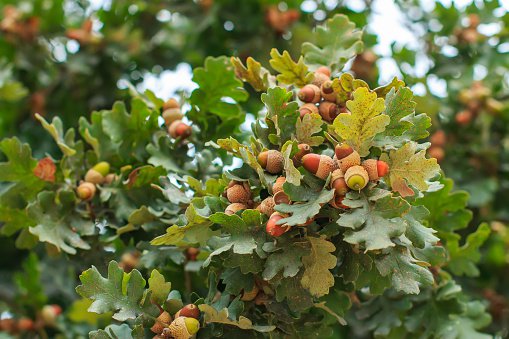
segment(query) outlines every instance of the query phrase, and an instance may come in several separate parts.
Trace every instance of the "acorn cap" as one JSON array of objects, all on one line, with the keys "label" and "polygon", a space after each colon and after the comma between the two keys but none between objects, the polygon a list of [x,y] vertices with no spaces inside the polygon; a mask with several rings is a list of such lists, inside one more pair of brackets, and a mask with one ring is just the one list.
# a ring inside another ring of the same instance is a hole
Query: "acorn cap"
[{"label": "acorn cap", "polygon": [[331,70],[326,66],[319,66],[315,72],[315,73],[319,73],[323,74],[328,77],[332,76],[331,75]]},{"label": "acorn cap", "polygon": [[275,210],[274,209],[275,203],[273,197],[270,196],[263,200],[256,208],[257,210],[266,215],[269,216],[273,214]]},{"label": "acorn cap", "polygon": [[351,167],[360,165],[361,161],[360,155],[357,151],[353,151],[351,154],[339,160],[340,168],[346,176],[346,171]]},{"label": "acorn cap", "polygon": [[242,203],[231,203],[231,204],[227,206],[225,210],[225,214],[230,215],[232,215],[238,212],[239,211],[247,209],[248,207],[246,204]]},{"label": "acorn cap", "polygon": [[173,122],[177,120],[181,120],[184,116],[185,115],[181,112],[180,108],[171,108],[163,111],[162,116],[165,121],[166,126],[170,126]]},{"label": "acorn cap", "polygon": [[90,200],[95,196],[96,192],[96,186],[93,184],[89,182],[83,182],[78,186],[77,190],[77,194],[80,199],[85,200]]},{"label": "acorn cap", "polygon": [[361,164],[368,174],[369,178],[369,180],[373,181],[377,181],[379,179],[377,167],[377,160],[373,159],[369,159],[364,161]]},{"label": "acorn cap", "polygon": [[320,178],[325,180],[328,176],[334,169],[335,165],[333,159],[325,155],[320,155],[311,153],[306,155],[302,158],[303,167],[307,170],[312,173],[316,176]]},{"label": "acorn cap", "polygon": [[232,203],[241,203],[245,204],[248,203],[251,198],[251,194],[250,190],[246,190],[246,188],[241,184],[237,184],[227,189],[226,194],[228,200]]},{"label": "acorn cap", "polygon": [[318,103],[321,99],[321,93],[320,88],[315,85],[311,84],[308,84],[301,88],[298,93],[298,98],[302,101],[308,103]]},{"label": "acorn cap", "polygon": [[290,200],[287,194],[283,191],[280,191],[273,195],[273,201],[276,205],[283,204],[290,204]]},{"label": "acorn cap", "polygon": [[330,80],[330,76],[327,76],[326,74],[319,72],[315,72],[314,74],[314,78],[312,82],[312,84],[318,87],[322,87],[321,86],[325,81]]},{"label": "acorn cap", "polygon": [[168,331],[171,338],[178,339],[187,339],[197,333],[199,329],[199,321],[193,318],[183,317],[177,317],[168,327]]},{"label": "acorn cap", "polygon": [[353,190],[359,191],[365,187],[369,181],[369,177],[367,171],[361,166],[356,165],[349,168],[345,173],[345,180],[348,186]]},{"label": "acorn cap", "polygon": [[319,113],[318,108],[314,103],[306,103],[299,108],[300,117],[303,118],[306,114]]},{"label": "acorn cap", "polygon": [[271,150],[262,152],[258,155],[258,161],[261,166],[268,172],[272,174],[276,174],[282,172],[284,166],[283,161],[284,163],[284,158],[281,152],[274,150]]},{"label": "acorn cap", "polygon": [[110,165],[108,162],[102,161],[93,166],[92,169],[93,169],[98,172],[103,176],[106,176],[110,171]]},{"label": "acorn cap", "polygon": [[311,152],[311,148],[308,144],[302,143],[300,144],[298,144],[298,152],[293,156],[292,161],[294,162],[294,166],[297,167],[301,166],[302,163],[301,162],[303,156],[310,153]]},{"label": "acorn cap", "polygon": [[283,185],[286,181],[286,178],[284,177],[278,177],[273,185],[272,189],[272,193],[275,194],[278,192],[283,190]]},{"label": "acorn cap", "polygon": [[331,122],[336,118],[339,113],[339,111],[338,106],[334,103],[327,101],[325,101],[319,104],[319,114],[321,115],[322,119],[330,123]]},{"label": "acorn cap", "polygon": [[167,312],[163,311],[157,318],[154,324],[150,329],[153,333],[159,334],[162,333],[163,329],[167,327],[172,321],[171,315]]},{"label": "acorn cap", "polygon": [[93,169],[89,169],[85,175],[84,180],[86,182],[94,184],[101,184],[103,183],[105,178],[104,177],[101,173],[96,170],[92,168]]}]

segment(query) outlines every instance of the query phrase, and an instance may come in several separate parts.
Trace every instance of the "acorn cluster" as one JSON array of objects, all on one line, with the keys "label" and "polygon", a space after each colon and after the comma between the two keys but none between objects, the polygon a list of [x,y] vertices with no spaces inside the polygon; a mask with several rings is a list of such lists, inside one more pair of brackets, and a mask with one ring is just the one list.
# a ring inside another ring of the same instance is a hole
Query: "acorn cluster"
[{"label": "acorn cluster", "polygon": [[113,173],[110,173],[110,163],[102,161],[98,163],[88,170],[85,176],[83,181],[81,181],[77,189],[77,194],[79,198],[86,201],[93,199],[96,193],[97,189],[96,185],[108,184],[112,183],[118,179],[117,175]]},{"label": "acorn cluster", "polygon": [[34,332],[42,328],[47,327],[54,327],[56,324],[58,316],[62,313],[62,309],[59,305],[53,304],[46,305],[38,312],[35,320],[27,317],[22,317],[17,319],[13,318],[8,318],[0,319],[0,332],[5,332],[10,334],[14,334],[22,336],[29,332]]},{"label": "acorn cluster", "polygon": [[163,109],[162,115],[169,134],[172,138],[184,140],[190,136],[192,132],[192,127],[182,121],[184,115],[181,110],[181,107],[177,100],[173,98],[171,98],[163,104],[162,111]]},{"label": "acorn cluster", "polygon": [[481,81],[472,82],[472,87],[462,90],[459,94],[459,100],[464,107],[464,109],[456,114],[455,118],[456,124],[464,126],[469,125],[478,115],[484,111],[494,115],[500,113],[503,108],[503,104],[499,101],[491,97],[492,94],[490,89],[483,85]]},{"label": "acorn cluster", "polygon": [[177,312],[175,313],[173,317],[166,311],[162,311],[155,321],[154,325],[151,327],[151,331],[156,334],[153,338],[156,339],[186,339],[190,338],[196,334],[200,327],[199,319],[200,317],[200,312],[197,306],[193,304],[188,304],[183,307]]}]

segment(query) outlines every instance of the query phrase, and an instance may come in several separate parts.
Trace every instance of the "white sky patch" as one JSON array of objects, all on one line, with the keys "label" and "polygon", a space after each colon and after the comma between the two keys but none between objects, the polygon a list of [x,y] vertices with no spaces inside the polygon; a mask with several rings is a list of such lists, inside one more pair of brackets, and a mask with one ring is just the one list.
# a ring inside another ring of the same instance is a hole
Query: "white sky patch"
[{"label": "white sky patch", "polygon": [[144,81],[136,87],[142,93],[145,89],[149,89],[155,93],[159,97],[164,100],[166,100],[175,95],[176,91],[184,90],[190,92],[198,86],[192,81],[192,71],[190,65],[185,63],[182,63],[178,65],[174,71],[167,70],[157,75],[150,73],[146,73],[144,76]]}]

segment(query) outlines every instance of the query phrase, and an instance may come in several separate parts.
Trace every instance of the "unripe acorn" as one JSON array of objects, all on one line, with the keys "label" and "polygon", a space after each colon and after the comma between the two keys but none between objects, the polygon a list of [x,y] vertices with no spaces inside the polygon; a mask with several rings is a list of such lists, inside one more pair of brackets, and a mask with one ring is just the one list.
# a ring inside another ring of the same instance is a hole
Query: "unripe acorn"
[{"label": "unripe acorn", "polygon": [[248,207],[246,204],[242,203],[231,203],[231,204],[227,206],[225,210],[225,214],[230,215],[232,215],[240,211],[247,209]]},{"label": "unripe acorn", "polygon": [[180,108],[170,108],[163,111],[162,116],[165,121],[166,126],[170,126],[173,122],[177,120],[181,120],[184,116],[185,115],[181,112]]},{"label": "unripe acorn", "polygon": [[266,228],[266,232],[274,237],[278,237],[285,233],[285,232],[289,231],[290,227],[289,226],[279,225],[276,224],[278,221],[284,218],[280,213],[274,212],[270,217],[267,223]]},{"label": "unripe acorn", "polygon": [[182,121],[180,120],[174,120],[168,128],[168,131],[171,137],[176,139],[177,138],[185,139],[189,136],[191,135],[192,131],[191,127]]},{"label": "unripe acorn", "polygon": [[307,144],[301,143],[303,144],[298,144],[298,152],[293,156],[292,160],[294,164],[295,167],[297,167],[301,166],[302,162],[301,161],[303,156],[310,153],[311,151],[311,147]]},{"label": "unripe acorn", "polygon": [[175,314],[175,318],[182,317],[188,317],[192,318],[199,319],[200,315],[200,311],[196,305],[194,304],[188,304],[183,307]]},{"label": "unripe acorn", "polygon": [[200,325],[198,320],[194,318],[186,317],[179,317],[175,319],[169,326],[165,333],[168,332],[170,338],[177,339],[188,339],[198,332]]},{"label": "unripe acorn", "polygon": [[328,177],[328,176],[334,169],[335,165],[333,159],[325,155],[320,155],[311,153],[306,155],[302,159],[302,163],[304,168],[308,171],[312,173],[316,176],[324,180]]},{"label": "unripe acorn", "polygon": [[95,196],[96,192],[96,186],[93,184],[89,182],[83,182],[78,186],[77,190],[77,194],[80,199],[85,200],[90,200]]},{"label": "unripe acorn", "polygon": [[306,103],[299,108],[299,113],[301,118],[303,118],[306,114],[319,113],[318,111],[318,107],[315,104],[311,103]]},{"label": "unripe acorn", "polygon": [[389,165],[386,162],[374,159],[369,159],[362,162],[362,167],[365,169],[368,174],[370,180],[372,181],[376,181],[388,174],[389,169]]},{"label": "unripe acorn", "polygon": [[320,88],[315,85],[311,84],[308,84],[299,90],[298,94],[298,98],[302,101],[308,103],[318,103],[321,99],[321,93]]},{"label": "unripe acorn", "polygon": [[349,190],[349,188],[346,183],[343,172],[339,169],[335,170],[334,170],[331,176],[331,188],[335,190],[335,195],[338,196],[344,196]]},{"label": "unripe acorn", "polygon": [[251,301],[255,299],[259,291],[259,288],[255,283],[251,291],[244,291],[241,298],[242,301]]},{"label": "unripe acorn", "polygon": [[278,177],[273,185],[272,189],[272,193],[273,195],[279,192],[279,191],[283,191],[283,186],[286,181],[286,178],[284,177]]},{"label": "unripe acorn", "polygon": [[321,87],[321,95],[324,100],[331,102],[335,102],[337,97],[337,93],[334,90],[332,86],[332,81],[328,80],[324,82]]},{"label": "unripe acorn", "polygon": [[93,184],[101,184],[104,182],[105,178],[101,173],[96,170],[92,168],[88,170],[84,178],[85,182],[87,182]]},{"label": "unripe acorn", "polygon": [[226,195],[228,200],[232,203],[241,203],[245,204],[249,202],[251,199],[251,192],[248,186],[240,183],[237,183],[228,188],[227,187]]},{"label": "unripe acorn", "polygon": [[369,181],[369,177],[367,171],[361,166],[356,165],[349,168],[345,173],[345,180],[348,186],[353,190],[359,191],[365,187]]},{"label": "unripe acorn", "polygon": [[256,208],[258,211],[268,216],[270,216],[275,212],[274,207],[275,207],[275,203],[273,197],[268,197],[262,201]]},{"label": "unripe acorn", "polygon": [[258,155],[258,161],[261,166],[268,172],[272,174],[276,174],[281,173],[284,167],[284,158],[281,152],[274,150],[271,150],[262,152]]},{"label": "unripe acorn", "polygon": [[320,66],[315,72],[316,73],[320,73],[326,75],[328,77],[332,76],[331,75],[331,71],[328,67],[324,66]]},{"label": "unripe acorn", "polygon": [[162,333],[163,329],[169,326],[169,325],[172,321],[172,317],[171,316],[168,312],[164,311],[156,318],[154,325],[149,329],[154,333],[158,334]]},{"label": "unripe acorn", "polygon": [[338,106],[334,103],[327,101],[325,101],[319,104],[319,113],[323,120],[324,120],[330,123],[331,122],[338,116],[339,112]]},{"label": "unripe acorn", "polygon": [[163,109],[163,111],[169,109],[171,109],[180,108],[180,104],[178,102],[175,98],[171,98],[165,102],[162,107]]},{"label": "unripe acorn", "polygon": [[92,169],[96,171],[102,175],[103,177],[107,175],[110,171],[110,165],[108,162],[102,161],[93,166]]},{"label": "unripe acorn", "polygon": [[312,84],[320,88],[323,83],[328,80],[330,80],[330,76],[328,76],[323,73],[319,72],[315,72],[314,74],[314,78],[312,82]]}]

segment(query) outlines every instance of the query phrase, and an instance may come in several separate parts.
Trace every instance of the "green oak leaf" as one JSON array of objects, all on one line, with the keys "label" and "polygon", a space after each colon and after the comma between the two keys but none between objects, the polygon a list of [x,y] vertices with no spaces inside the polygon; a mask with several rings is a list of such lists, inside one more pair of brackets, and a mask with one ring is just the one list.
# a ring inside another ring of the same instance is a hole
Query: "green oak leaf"
[{"label": "green oak leaf", "polygon": [[127,324],[123,324],[119,325],[112,324],[107,326],[104,330],[100,329],[89,332],[89,338],[92,339],[133,339],[132,333],[132,329]]},{"label": "green oak leaf", "polygon": [[313,69],[316,69],[321,66],[328,66],[333,73],[341,71],[347,61],[363,50],[362,31],[355,29],[355,24],[350,21],[346,15],[336,14],[322,25],[317,26],[313,36],[313,43],[305,42],[302,46],[302,51],[305,63]]},{"label": "green oak leaf", "polygon": [[303,203],[295,203],[291,205],[283,204],[276,205],[275,209],[279,212],[291,214],[289,217],[281,219],[277,223],[279,226],[284,224],[290,226],[300,225],[305,223],[311,219],[317,214],[319,213],[322,205],[328,202],[332,199],[334,195],[334,191],[332,190],[323,189],[319,195],[314,196],[314,199],[308,201]]},{"label": "green oak leaf", "polygon": [[277,49],[273,48],[270,53],[271,58],[269,62],[273,69],[280,73],[276,78],[280,83],[292,85],[293,84],[298,87],[302,87],[311,82],[313,78],[313,73],[309,72],[302,55],[297,62],[294,61],[287,50],[280,54]]},{"label": "green oak leaf", "polygon": [[291,141],[287,141],[282,147],[281,151],[283,155],[284,163],[284,169],[285,173],[286,181],[296,186],[300,185],[300,181],[302,176],[298,169],[295,166],[292,159],[292,154],[295,154],[298,150],[296,142]]},{"label": "green oak leaf", "polygon": [[323,121],[320,115],[316,113],[311,114],[305,114],[303,118],[298,118],[296,124],[296,138],[300,144],[301,143],[307,144],[312,147],[321,145],[324,141],[324,137],[316,134],[322,132]]},{"label": "green oak leaf", "polygon": [[359,153],[363,157],[368,155],[370,148],[373,144],[373,138],[379,133],[383,132],[386,126],[390,121],[390,117],[381,113],[385,110],[384,98],[377,98],[376,93],[370,92],[366,87],[360,87],[353,92],[353,100],[347,101],[346,105],[350,113],[342,113],[337,116],[333,123],[334,130],[342,139]]},{"label": "green oak leaf", "polygon": [[218,311],[213,307],[206,304],[202,304],[198,306],[200,310],[203,314],[205,324],[218,323],[238,327],[244,330],[253,330],[259,332],[266,333],[275,330],[276,326],[266,325],[254,325],[251,320],[241,315],[237,320],[229,318],[229,313],[228,308],[224,308]]},{"label": "green oak leaf", "polygon": [[268,88],[267,92],[261,95],[261,99],[267,109],[267,114],[266,119],[270,119],[274,124],[277,135],[269,135],[270,142],[280,145],[282,145],[289,140],[291,140],[296,131],[296,123],[299,116],[298,112],[298,103],[294,101],[289,102],[294,94],[281,87]]},{"label": "green oak leaf", "polygon": [[156,167],[160,166],[169,172],[178,173],[186,173],[178,164],[175,158],[175,154],[176,150],[171,143],[166,131],[160,131],[160,133],[155,134],[154,141],[146,146],[146,150],[150,156],[146,162]]},{"label": "green oak leaf", "polygon": [[485,242],[490,234],[490,229],[487,223],[482,223],[476,231],[468,235],[464,244],[460,247],[459,240],[459,236],[447,239],[446,247],[449,253],[450,258],[447,267],[454,275],[464,275],[472,277],[479,276],[479,270],[475,264],[479,262],[481,258],[481,253],[479,249]]},{"label": "green oak leaf", "polygon": [[303,274],[302,272],[295,276],[282,279],[279,284],[276,288],[276,300],[279,302],[286,300],[289,308],[294,312],[301,312],[314,306],[313,299],[308,290],[303,288],[301,281]]},{"label": "green oak leaf", "polygon": [[375,263],[378,270],[382,276],[390,276],[392,281],[392,286],[395,290],[410,294],[418,294],[420,290],[420,286],[428,286],[432,284],[434,280],[431,272],[426,268],[421,265],[428,265],[413,258],[409,250],[404,247],[397,247],[390,250],[389,253],[375,259]]},{"label": "green oak leaf", "polygon": [[311,237],[306,238],[310,244],[310,250],[308,255],[302,257],[302,263],[304,267],[304,272],[301,281],[303,287],[308,289],[311,294],[316,297],[320,297],[328,294],[330,289],[334,284],[334,277],[330,271],[332,269],[337,265],[337,258],[332,253],[337,249],[334,245],[323,237],[319,238]]},{"label": "green oak leaf", "polygon": [[251,57],[246,58],[246,65],[245,67],[239,57],[231,57],[230,60],[232,64],[235,69],[235,73],[237,77],[243,81],[248,83],[252,86],[255,91],[259,92],[266,91],[269,86],[271,76],[268,70],[261,66],[261,64]]},{"label": "green oak leaf", "polygon": [[392,81],[389,83],[385,85],[381,86],[378,87],[373,90],[377,95],[379,97],[386,98],[387,94],[393,90],[397,90],[396,91],[405,86],[405,82],[401,80],[396,77],[393,77]]},{"label": "green oak leaf", "polygon": [[429,215],[429,211],[423,206],[412,206],[409,212],[402,217],[407,223],[407,228],[405,234],[410,241],[412,241],[413,245],[421,249],[429,245],[433,245],[437,243],[440,239],[435,236],[436,231],[432,228],[424,226],[422,223],[423,220],[426,220]]},{"label": "green oak leaf", "polygon": [[281,271],[284,278],[293,277],[298,274],[302,265],[301,258],[306,255],[309,255],[309,243],[299,241],[295,241],[288,244],[286,243],[276,248],[269,254],[265,263],[265,268],[262,275],[265,280],[271,280]]},{"label": "green oak leaf", "polygon": [[171,290],[171,282],[166,282],[164,276],[155,269],[151,272],[150,278],[148,280],[149,287],[149,291],[151,291],[151,302],[152,302],[158,305],[162,305],[166,300]]},{"label": "green oak leaf", "polygon": [[31,309],[32,308],[40,309],[47,303],[47,297],[44,291],[41,279],[41,269],[40,262],[37,256],[34,252],[31,252],[22,264],[22,271],[14,273],[13,279],[17,288],[16,299],[17,303],[22,304]]},{"label": "green oak leaf", "polygon": [[80,280],[82,284],[77,287],[76,291],[80,296],[94,300],[88,311],[98,313],[115,312],[112,317],[118,321],[125,321],[129,319],[133,319],[142,314],[147,314],[154,316],[159,314],[158,309],[150,303],[149,293],[145,289],[146,282],[139,271],[135,269],[129,273],[126,273],[119,267],[117,262],[111,261],[108,266],[108,273],[107,277],[103,277],[99,272],[95,266],[83,272],[80,276]]},{"label": "green oak leaf", "polygon": [[42,116],[37,113],[36,112],[35,117],[41,123],[44,128],[53,138],[62,152],[66,156],[71,156],[75,154],[76,150],[71,147],[68,143],[64,135],[63,126],[62,122],[60,118],[56,117],[52,120],[51,124],[46,121]]},{"label": "green oak leaf", "polygon": [[409,211],[410,206],[404,199],[394,196],[389,192],[381,189],[373,189],[367,193],[369,194],[350,192],[342,203],[351,207],[350,211],[341,215],[337,222],[341,226],[351,229],[344,234],[344,240],[349,243],[354,244],[363,245],[366,251],[382,249],[395,246],[393,239],[403,234],[406,229],[406,223],[401,217]]},{"label": "green oak leaf", "polygon": [[343,106],[345,106],[347,101],[351,99],[352,93],[359,88],[364,87],[370,89],[367,83],[360,79],[355,79],[351,74],[347,73],[343,73],[339,77],[332,79],[332,87],[337,95],[337,102]]},{"label": "green oak leaf", "polygon": [[440,168],[435,158],[427,159],[425,150],[421,150],[416,153],[418,144],[414,142],[407,142],[404,146],[397,150],[391,150],[388,156],[384,152],[380,159],[387,162],[390,167],[389,176],[383,179],[391,186],[393,190],[399,193],[404,197],[413,196],[414,192],[409,186],[410,184],[421,191],[426,191],[428,188],[428,184],[426,181],[438,175]]}]

